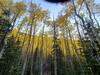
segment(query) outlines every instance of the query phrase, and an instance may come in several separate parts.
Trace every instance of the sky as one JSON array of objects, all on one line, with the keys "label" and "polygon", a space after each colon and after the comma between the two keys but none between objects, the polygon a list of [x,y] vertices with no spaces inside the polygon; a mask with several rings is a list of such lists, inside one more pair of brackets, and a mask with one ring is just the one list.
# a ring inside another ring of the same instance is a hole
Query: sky
[{"label": "sky", "polygon": [[[54,4],[46,2],[43,0],[31,0],[37,4],[41,4],[39,5],[43,8],[42,9],[51,11],[50,12],[50,16],[53,20],[53,16],[55,20],[56,17],[57,19],[58,14],[62,9],[64,6],[60,4]],[[24,1],[28,4],[32,1],[30,0],[14,0],[15,2],[20,1]],[[98,2],[100,5],[100,0],[95,0],[97,4]],[[100,20],[100,18],[97,19]]]},{"label": "sky", "polygon": [[[57,17],[59,12],[61,11],[64,6],[63,6],[60,4],[54,4],[46,2],[43,0],[32,0],[34,2],[38,4],[40,4],[40,5],[43,9],[48,10],[50,11],[50,15],[52,19],[53,17],[56,18]],[[28,4],[31,0],[13,0],[16,2],[17,1],[24,1]],[[100,3],[100,0],[94,0],[97,2],[95,3]]]},{"label": "sky", "polygon": [[38,4],[42,4],[41,5],[42,8],[50,11],[50,16],[51,16],[54,17],[52,16],[57,17],[58,13],[61,11],[64,6],[63,6],[60,4],[54,4],[46,2],[43,0],[32,0]]},{"label": "sky", "polygon": [[[42,9],[51,11],[50,12],[50,16],[53,16],[51,17],[52,19],[54,15],[55,19],[56,18],[58,14],[62,9],[63,7],[65,7],[60,4],[54,4],[46,2],[43,0],[33,0],[33,2],[38,3],[36,4],[41,4],[39,5],[43,8]],[[30,1],[31,3],[31,0],[22,0],[24,1],[28,4]],[[21,0],[14,0],[15,2],[18,1],[23,1]]]}]

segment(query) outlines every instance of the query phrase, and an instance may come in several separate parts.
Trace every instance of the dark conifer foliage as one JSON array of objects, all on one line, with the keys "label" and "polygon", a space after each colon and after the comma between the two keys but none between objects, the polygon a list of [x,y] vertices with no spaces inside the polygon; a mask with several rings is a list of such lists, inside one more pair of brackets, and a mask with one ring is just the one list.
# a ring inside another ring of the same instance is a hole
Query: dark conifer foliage
[{"label": "dark conifer foliage", "polygon": [[19,44],[20,42],[19,41],[17,42],[16,43],[13,37],[10,37],[7,41],[7,43],[4,49],[5,49],[4,54],[3,54],[1,59],[0,60],[0,75],[15,75],[13,74],[18,75],[20,75],[21,71],[22,70],[18,68],[21,68],[19,64],[18,66],[19,57],[21,52],[20,53],[20,48]]},{"label": "dark conifer foliage", "polygon": [[4,41],[7,35],[10,31],[10,27],[11,25],[8,19],[7,20],[4,16],[9,16],[9,12],[8,14],[6,9],[5,11],[4,9],[3,16],[1,16],[0,19],[0,51],[1,51],[3,46],[5,42]]}]

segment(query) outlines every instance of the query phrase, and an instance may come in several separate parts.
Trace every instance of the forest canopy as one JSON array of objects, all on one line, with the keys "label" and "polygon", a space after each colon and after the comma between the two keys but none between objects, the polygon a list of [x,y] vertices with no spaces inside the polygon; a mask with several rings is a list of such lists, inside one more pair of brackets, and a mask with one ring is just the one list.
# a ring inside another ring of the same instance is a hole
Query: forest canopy
[{"label": "forest canopy", "polygon": [[99,3],[95,0],[43,0],[47,3],[51,2],[51,6],[53,6],[52,3],[59,4],[63,6],[56,19],[54,16],[51,16],[51,11],[46,9],[43,9],[42,5],[35,2],[31,0],[30,1],[24,0],[19,1],[13,0],[0,0],[0,75],[99,75],[100,73],[100,20],[99,22],[100,18],[98,15],[100,15],[100,1]]}]

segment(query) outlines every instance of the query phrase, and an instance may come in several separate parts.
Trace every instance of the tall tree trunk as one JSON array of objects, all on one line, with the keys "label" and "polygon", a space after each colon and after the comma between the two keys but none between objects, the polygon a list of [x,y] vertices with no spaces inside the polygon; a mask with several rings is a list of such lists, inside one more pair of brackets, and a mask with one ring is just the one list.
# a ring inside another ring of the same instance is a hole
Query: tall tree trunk
[{"label": "tall tree trunk", "polygon": [[54,24],[53,29],[54,27],[54,51],[55,49],[54,58],[54,75],[57,75],[57,60],[56,62],[57,59],[56,54],[57,56],[56,51],[56,46],[55,45],[57,44],[57,40],[56,27],[55,22],[52,24]]},{"label": "tall tree trunk", "polygon": [[[66,63],[68,60],[71,67],[70,72],[70,73],[74,75],[74,68],[71,57],[72,57],[70,51],[69,45],[68,32],[66,31],[65,30],[63,27],[63,34],[64,40],[66,51]],[[65,33],[66,32],[66,38],[65,36],[64,32]],[[67,60],[67,58],[68,58],[68,59]],[[66,68],[67,68],[67,67],[66,66]]]},{"label": "tall tree trunk", "polygon": [[33,75],[34,67],[33,68],[34,60],[33,62],[34,58],[34,54],[33,51],[35,50],[34,45],[35,36],[36,30],[35,32],[36,27],[36,23],[34,26],[33,32],[32,43],[32,44],[31,57],[30,61],[31,59],[31,70],[30,68],[31,72],[30,70],[31,74],[32,75]]},{"label": "tall tree trunk", "polygon": [[32,33],[32,24],[30,27],[29,39],[28,42],[28,46],[26,50],[27,50],[26,53],[25,60],[23,65],[22,74],[20,75],[28,75],[26,74],[31,72],[27,72],[30,70],[26,68],[30,67],[28,66],[29,60],[30,53],[29,55],[30,51],[29,53],[30,45],[30,44]]}]

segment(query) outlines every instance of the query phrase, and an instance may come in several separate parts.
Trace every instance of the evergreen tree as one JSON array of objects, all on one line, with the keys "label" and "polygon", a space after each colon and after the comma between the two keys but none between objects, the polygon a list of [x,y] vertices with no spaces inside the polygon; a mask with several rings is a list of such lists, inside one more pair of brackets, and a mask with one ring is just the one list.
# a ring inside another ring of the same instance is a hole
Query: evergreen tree
[{"label": "evergreen tree", "polygon": [[99,75],[100,73],[100,65],[99,64],[100,60],[99,62],[98,57],[95,57],[98,55],[94,56],[95,51],[94,53],[93,50],[92,46],[91,48],[90,40],[86,39],[88,40],[84,40],[86,47],[87,45],[85,52],[84,50],[84,55],[86,59],[87,64],[85,64],[85,67],[89,70],[87,70],[90,74],[92,72],[93,75]]},{"label": "evergreen tree", "polygon": [[1,71],[0,69],[0,75],[19,75],[19,74],[20,70],[19,72],[20,68],[20,65],[18,65],[19,57],[21,52],[20,51],[20,45],[19,47],[20,42],[18,40],[17,43],[13,37],[9,37],[7,40],[7,43],[4,49],[5,49],[5,51],[1,59],[0,60],[0,67]]},{"label": "evergreen tree", "polygon": [[10,24],[9,25],[9,20],[6,19],[2,17],[0,17],[0,52],[2,50],[3,46],[5,44],[5,40],[4,42],[7,32],[8,34],[10,30],[9,28]]}]

